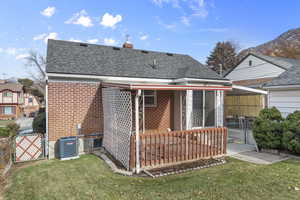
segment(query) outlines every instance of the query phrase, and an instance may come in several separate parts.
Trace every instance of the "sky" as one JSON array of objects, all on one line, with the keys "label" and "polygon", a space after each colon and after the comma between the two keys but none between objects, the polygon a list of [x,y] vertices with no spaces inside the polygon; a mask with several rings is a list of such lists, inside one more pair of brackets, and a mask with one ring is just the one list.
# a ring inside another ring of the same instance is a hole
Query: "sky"
[{"label": "sky", "polygon": [[275,38],[287,30],[300,27],[300,1],[294,0],[285,1],[280,0],[148,0],[39,0],[2,0],[0,6],[0,78],[23,77],[30,77],[34,72],[33,68],[27,65],[25,58],[31,50],[46,56],[47,42],[48,38],[54,39],[86,42],[104,45],[121,46],[124,42],[127,34],[135,47],[133,48],[177,53],[188,54],[203,63],[213,48],[216,42],[230,40],[236,42],[242,49],[258,45]]}]

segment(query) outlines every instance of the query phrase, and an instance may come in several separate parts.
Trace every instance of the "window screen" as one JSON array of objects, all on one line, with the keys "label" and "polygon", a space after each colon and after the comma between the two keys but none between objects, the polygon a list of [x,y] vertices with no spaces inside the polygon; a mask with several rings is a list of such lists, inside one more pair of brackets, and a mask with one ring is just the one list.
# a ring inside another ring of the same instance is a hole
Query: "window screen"
[{"label": "window screen", "polygon": [[193,127],[202,127],[203,125],[203,91],[193,91]]}]

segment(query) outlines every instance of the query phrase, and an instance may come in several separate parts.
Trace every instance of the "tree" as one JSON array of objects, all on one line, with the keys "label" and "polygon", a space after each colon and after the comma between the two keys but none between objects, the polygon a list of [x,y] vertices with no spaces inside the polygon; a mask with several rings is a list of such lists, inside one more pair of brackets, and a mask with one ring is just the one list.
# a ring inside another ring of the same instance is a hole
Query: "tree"
[{"label": "tree", "polygon": [[33,81],[31,79],[25,78],[21,78],[17,80],[19,81],[18,82],[23,85],[25,92],[28,92],[31,88],[33,85]]},{"label": "tree", "polygon": [[220,69],[222,66],[222,75],[224,75],[224,71],[226,71],[234,67],[237,63],[238,59],[236,49],[238,45],[235,43],[228,41],[224,41],[226,42],[218,42],[211,53],[207,59],[206,64],[209,66],[215,71],[220,74]]},{"label": "tree", "polygon": [[40,90],[43,94],[45,93],[46,79],[46,75],[45,71],[46,61],[45,57],[41,55],[34,51],[30,51],[28,57],[26,57],[27,62],[28,60],[28,65],[31,67],[35,68],[35,73],[33,74],[32,75],[33,78],[35,83],[35,87]]}]

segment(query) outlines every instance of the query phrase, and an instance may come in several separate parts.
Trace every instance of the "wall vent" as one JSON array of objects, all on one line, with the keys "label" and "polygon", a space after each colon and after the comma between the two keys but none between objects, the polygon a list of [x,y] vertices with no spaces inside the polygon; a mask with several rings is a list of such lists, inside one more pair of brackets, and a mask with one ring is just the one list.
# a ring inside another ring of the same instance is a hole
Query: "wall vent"
[{"label": "wall vent", "polygon": [[88,47],[88,44],[82,43],[80,43],[80,46],[84,47]]}]

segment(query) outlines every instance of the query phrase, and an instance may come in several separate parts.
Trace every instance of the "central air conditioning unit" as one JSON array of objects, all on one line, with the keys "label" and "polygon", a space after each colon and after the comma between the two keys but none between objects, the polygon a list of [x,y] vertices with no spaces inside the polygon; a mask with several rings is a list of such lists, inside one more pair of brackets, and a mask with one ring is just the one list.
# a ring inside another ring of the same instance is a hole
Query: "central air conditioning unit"
[{"label": "central air conditioning unit", "polygon": [[70,137],[63,137],[59,139],[59,156],[60,160],[64,160],[75,159],[79,158],[78,149],[78,139],[76,136],[72,136]]}]

